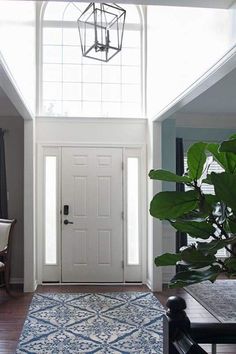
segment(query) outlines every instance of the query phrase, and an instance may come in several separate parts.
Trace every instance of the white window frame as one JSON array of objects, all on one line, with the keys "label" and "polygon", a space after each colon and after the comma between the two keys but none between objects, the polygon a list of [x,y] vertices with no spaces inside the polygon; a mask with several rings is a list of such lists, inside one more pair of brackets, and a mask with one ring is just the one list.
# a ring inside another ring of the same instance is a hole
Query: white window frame
[{"label": "white window frame", "polygon": [[[228,257],[228,253],[226,249],[225,248],[221,248],[216,254],[216,258],[217,257],[221,259],[225,259],[224,258]],[[203,242],[204,240],[195,238],[192,237],[187,234],[187,245],[188,245],[197,241]],[[185,152],[184,155],[184,169],[186,169],[187,161],[187,152]],[[208,239],[204,242],[210,242],[211,240],[212,239]],[[190,187],[189,190],[191,189]],[[220,167],[221,169],[221,166]],[[223,172],[223,169],[222,170]]]},{"label": "white window frame", "polygon": [[[146,60],[147,62],[146,53],[146,6],[136,6],[139,15],[140,21],[140,25],[134,24],[126,24],[125,30],[134,29],[138,27],[138,29],[140,32],[140,96],[141,100],[140,109],[140,115],[137,116],[141,118],[146,117],[146,108],[147,104],[146,93]],[[48,0],[37,6],[38,21],[37,32],[38,51],[37,54],[37,68],[38,66],[37,75],[37,97],[36,108],[37,116],[48,116],[42,111],[43,95],[43,26],[43,19]],[[55,25],[55,22],[61,28],[62,21],[46,21],[48,24]],[[84,113],[80,113],[75,117],[84,117]],[[71,23],[67,22],[68,28],[71,27]],[[102,115],[96,115],[95,117],[102,117]],[[122,81],[118,84],[122,87]],[[109,115],[109,118],[112,118],[112,115]],[[78,38],[78,45],[79,43],[79,36]],[[122,117],[126,118],[123,114]],[[76,22],[73,27],[76,26]],[[121,66],[120,66],[122,71],[122,64]],[[72,117],[70,114],[68,117]],[[64,115],[59,115],[62,117]],[[113,116],[116,118],[118,116]],[[121,103],[122,106],[122,100]]]},{"label": "white window frame", "polygon": [[[61,187],[60,189],[61,181],[61,147],[38,146],[38,188],[37,192],[38,196],[38,208],[37,215],[38,225],[37,229],[38,253],[38,278],[42,283],[42,280],[46,282],[60,282],[61,278],[61,216],[60,212],[61,200]],[[56,247],[56,256],[57,260],[56,264],[46,264],[45,259],[45,191],[45,158],[48,156],[56,156],[56,194],[57,204],[56,227],[57,232]]]},{"label": "white window frame", "polygon": [[[144,278],[142,272],[145,267],[144,267],[143,263],[146,258],[146,243],[144,237],[141,236],[145,234],[145,224],[144,215],[148,212],[143,208],[146,206],[145,201],[143,198],[144,193],[143,188],[143,183],[145,176],[142,175],[142,171],[145,171],[144,165],[143,152],[141,149],[137,149],[125,148],[123,157],[125,174],[124,175],[124,201],[125,199],[124,208],[124,221],[125,219],[124,228],[124,278],[126,282],[140,281]],[[133,264],[128,264],[128,221],[127,194],[128,168],[127,163],[128,159],[133,157],[138,159],[138,195],[139,207],[138,211],[139,221],[138,219],[139,227],[139,264],[131,265]]]}]

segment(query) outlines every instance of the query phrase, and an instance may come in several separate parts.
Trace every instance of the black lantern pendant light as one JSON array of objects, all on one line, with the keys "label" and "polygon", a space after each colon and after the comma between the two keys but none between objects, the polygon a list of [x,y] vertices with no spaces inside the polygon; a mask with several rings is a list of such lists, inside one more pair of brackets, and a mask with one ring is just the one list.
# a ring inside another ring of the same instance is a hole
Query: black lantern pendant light
[{"label": "black lantern pendant light", "polygon": [[94,3],[90,3],[88,6],[78,19],[78,27],[80,36],[82,55],[86,57],[102,61],[107,62],[120,51],[121,52],[126,12],[124,9],[115,4],[108,4],[102,3],[98,4]]}]

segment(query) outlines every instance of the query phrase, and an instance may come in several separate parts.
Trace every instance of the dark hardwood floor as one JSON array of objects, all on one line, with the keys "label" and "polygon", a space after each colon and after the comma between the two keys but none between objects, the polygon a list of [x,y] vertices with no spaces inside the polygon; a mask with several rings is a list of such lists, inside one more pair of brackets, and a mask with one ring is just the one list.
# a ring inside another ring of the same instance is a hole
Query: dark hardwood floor
[{"label": "dark hardwood floor", "polygon": [[[23,293],[19,288],[15,288],[12,293],[13,293],[14,297],[9,297],[5,292],[4,288],[0,288],[0,354],[11,354],[15,353],[16,346],[22,329],[33,294],[27,293]],[[195,322],[218,322],[215,318],[184,290],[174,290],[166,289],[162,292],[154,294],[164,306],[169,296],[176,294],[181,296],[186,300],[188,309],[187,312],[191,320]],[[138,286],[133,285],[125,286],[91,286],[51,285],[38,286],[37,293],[54,292],[99,292],[122,291],[142,291],[146,292],[150,290],[147,287],[142,285]],[[236,345],[217,345],[217,354],[236,354]],[[210,346],[204,346],[204,349],[211,353],[211,349]]]}]

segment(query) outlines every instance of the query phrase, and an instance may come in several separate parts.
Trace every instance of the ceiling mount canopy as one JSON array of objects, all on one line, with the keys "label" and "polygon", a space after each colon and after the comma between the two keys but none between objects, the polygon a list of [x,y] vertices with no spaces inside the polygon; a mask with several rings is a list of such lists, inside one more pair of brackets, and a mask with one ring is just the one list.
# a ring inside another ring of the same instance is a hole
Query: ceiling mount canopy
[{"label": "ceiling mount canopy", "polygon": [[115,4],[97,3],[90,3],[83,13],[80,16],[77,20],[81,44],[82,54],[83,56],[105,62],[107,62],[119,52],[121,51],[126,13],[124,9]]}]

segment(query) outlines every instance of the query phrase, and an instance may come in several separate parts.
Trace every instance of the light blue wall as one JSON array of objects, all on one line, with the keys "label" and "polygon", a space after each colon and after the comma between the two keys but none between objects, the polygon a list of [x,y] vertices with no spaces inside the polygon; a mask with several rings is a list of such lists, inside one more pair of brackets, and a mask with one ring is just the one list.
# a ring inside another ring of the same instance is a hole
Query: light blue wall
[{"label": "light blue wall", "polygon": [[186,152],[190,145],[196,141],[216,142],[220,142],[227,139],[232,134],[236,133],[236,130],[232,129],[217,129],[211,128],[213,129],[207,128],[208,129],[202,128],[184,128],[176,127],[176,137],[183,138],[184,148]]},{"label": "light blue wall", "polygon": [[[166,119],[162,124],[162,169],[168,170],[175,173],[176,171],[176,124],[174,119]],[[175,190],[176,186],[175,183],[165,182],[162,183],[163,190]]]}]

